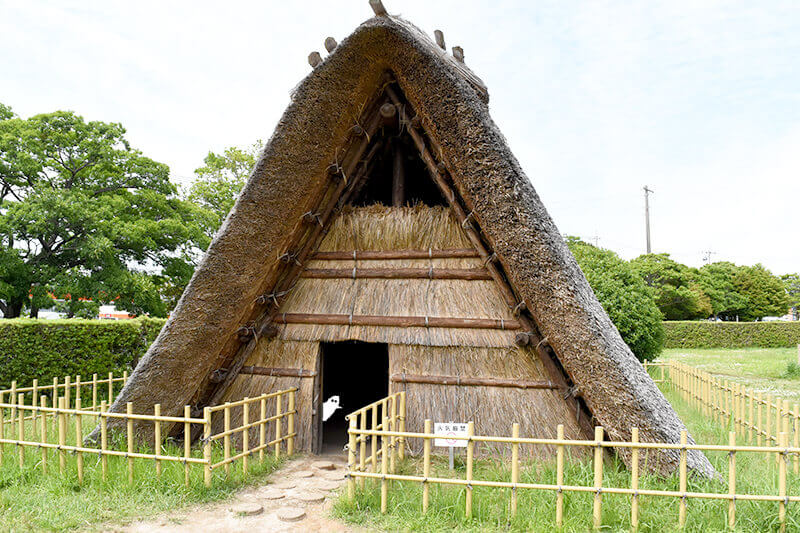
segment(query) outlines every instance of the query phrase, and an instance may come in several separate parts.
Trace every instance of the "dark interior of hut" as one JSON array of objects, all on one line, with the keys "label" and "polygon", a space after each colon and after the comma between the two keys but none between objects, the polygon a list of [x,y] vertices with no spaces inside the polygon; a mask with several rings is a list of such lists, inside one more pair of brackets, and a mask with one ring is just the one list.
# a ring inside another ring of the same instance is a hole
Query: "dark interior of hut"
[{"label": "dark interior of hut", "polygon": [[[344,417],[351,412],[387,396],[389,372],[388,365],[388,345],[383,343],[370,343],[355,341],[327,343],[321,344],[322,364],[322,392],[317,409],[324,415],[333,409],[333,414],[322,424],[322,453],[341,453],[347,441],[347,423]],[[335,410],[335,402],[330,399],[337,395],[339,408]]]}]

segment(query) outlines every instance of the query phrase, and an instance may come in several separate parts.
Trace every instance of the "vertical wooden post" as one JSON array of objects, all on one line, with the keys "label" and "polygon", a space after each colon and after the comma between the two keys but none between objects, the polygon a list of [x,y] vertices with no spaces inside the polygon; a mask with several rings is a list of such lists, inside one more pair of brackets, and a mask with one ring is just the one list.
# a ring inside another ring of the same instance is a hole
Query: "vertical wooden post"
[{"label": "vertical wooden post", "polygon": [[[779,446],[779,436],[782,430],[782,422],[783,418],[782,414],[783,400],[779,397],[775,397],[775,446]],[[781,457],[780,453],[775,453],[775,461],[777,465],[780,461]]]},{"label": "vertical wooden post", "polygon": [[70,409],[71,403],[71,376],[65,376],[64,381],[64,389],[65,409]]},{"label": "vertical wooden post", "polygon": [[124,371],[123,372],[122,387],[125,388],[123,387],[127,384],[128,378],[128,371],[126,370]]},{"label": "vertical wooden post", "polygon": [[210,487],[212,482],[211,461],[211,412],[210,407],[204,407],[204,435],[203,440],[204,470],[204,483],[206,487]]},{"label": "vertical wooden post", "polygon": [[631,490],[634,490],[631,500],[631,528],[634,532],[638,530],[639,520],[639,501],[638,497],[639,481],[639,460],[640,450],[636,446],[639,442],[639,429],[636,427],[631,427],[631,443],[634,445],[631,449]]},{"label": "vertical wooden post", "polygon": [[515,441],[519,438],[519,423],[512,423],[512,439],[516,439],[512,444],[511,452],[512,454],[511,484],[512,482],[511,495],[511,506],[510,513],[512,518],[516,517],[518,504],[517,491],[517,484],[519,481],[519,443]]},{"label": "vertical wooden post", "polygon": [[31,412],[32,425],[33,435],[35,437],[38,431],[37,423],[37,419],[40,412],[36,408],[38,404],[39,396],[39,392],[38,379],[34,379],[32,387],[33,388],[32,395],[32,404],[31,404],[34,408]]},{"label": "vertical wooden post", "polygon": [[133,407],[132,402],[127,402],[126,407],[126,414],[128,415],[126,419],[127,423],[127,442],[128,464],[128,482],[132,485],[134,477],[134,458],[129,455],[133,453],[134,447],[134,436],[133,432],[134,420],[129,416],[133,414]]},{"label": "vertical wooden post", "polygon": [[[367,437],[365,433],[361,433],[358,438],[359,444],[359,472],[366,472],[366,441]],[[365,409],[359,412],[358,416],[360,423],[360,429],[364,432],[367,428],[367,413]],[[365,485],[365,478],[361,477],[359,480],[359,488],[363,489]]]},{"label": "vertical wooden post", "polygon": [[789,434],[790,428],[789,420],[791,413],[789,406],[789,401],[784,399],[782,403],[782,432]]},{"label": "vertical wooden post", "polygon": [[603,428],[598,425],[595,429],[594,439],[596,444],[594,450],[594,490],[595,488],[593,507],[593,525],[594,529],[599,529],[602,524],[602,494],[603,472],[603,449],[601,445],[603,438]]},{"label": "vertical wooden post", "polygon": [[155,466],[157,478],[161,479],[162,469],[161,461],[159,458],[161,454],[162,439],[161,430],[161,421],[158,419],[161,415],[161,404],[154,404],[154,416],[157,418],[154,422],[154,449],[156,458],[155,461]]},{"label": "vertical wooden post", "polygon": [[[388,471],[388,456],[389,438],[383,433],[381,440],[382,453],[381,456],[381,513],[384,514],[387,512],[388,486],[388,482],[386,478]],[[387,431],[389,420],[385,413],[385,408],[384,411],[384,416],[382,420],[382,428],[384,432]],[[351,425],[354,426],[354,421],[351,421]],[[352,479],[349,479],[349,483],[352,483]]]},{"label": "vertical wooden post", "polygon": [[114,399],[113,388],[114,390],[113,379],[113,372],[109,372],[108,377],[108,388],[107,392],[108,400],[107,398],[108,406],[110,406],[113,404]]},{"label": "vertical wooden post", "polygon": [[788,434],[785,432],[780,432],[778,445],[785,450],[778,453],[780,458],[779,465],[778,489],[781,499],[779,502],[779,517],[780,531],[785,533],[786,525],[786,508],[787,486],[786,474],[787,468],[787,455],[785,451],[788,446]]},{"label": "vertical wooden post", "polygon": [[184,482],[186,487],[189,487],[190,483],[190,464],[186,459],[191,458],[191,422],[187,422],[191,417],[191,405],[185,405],[184,410],[184,420],[185,418],[184,427]]},{"label": "vertical wooden post", "polygon": [[98,374],[94,373],[92,377],[92,411],[96,413],[97,409],[98,401]]},{"label": "vertical wooden post", "polygon": [[[772,417],[770,411],[772,403],[772,396],[767,393],[765,401],[765,432],[764,439],[765,437],[764,446],[771,446],[771,423]],[[769,458],[770,454],[765,454]]]},{"label": "vertical wooden post", "polygon": [[[377,453],[378,435],[371,435],[371,456],[372,472],[376,473],[378,468],[377,461]],[[378,406],[373,404],[372,411],[372,430],[376,430],[378,426]]]},{"label": "vertical wooden post", "polygon": [[296,400],[295,395],[296,390],[290,390],[289,395],[287,429],[288,434],[287,447],[287,456],[291,457],[294,453],[295,413],[296,408],[295,405]]},{"label": "vertical wooden post", "polygon": [[225,462],[224,469],[226,477],[228,477],[230,473],[230,462],[228,462],[230,455],[230,447],[231,441],[229,432],[231,424],[231,415],[229,402],[225,402],[223,414],[224,416],[224,424],[223,429],[224,433],[223,440],[223,458]]},{"label": "vertical wooden post", "polygon": [[[564,478],[564,460],[565,452],[564,445],[559,443],[557,446],[556,454],[557,462],[557,473],[556,484],[559,487],[556,494],[556,527],[560,530],[563,526],[563,490],[560,488],[563,486]],[[559,442],[564,440],[564,427],[562,423],[557,426],[557,439]]]},{"label": "vertical wooden post", "polygon": [[[390,403],[390,431],[394,432],[396,431],[397,409],[397,395],[392,395]],[[397,451],[396,448],[397,440],[395,436],[391,436],[390,441],[390,446],[389,450],[390,454],[390,472],[394,474],[396,471],[396,455]]]},{"label": "vertical wooden post", "polygon": [[59,471],[63,476],[66,466],[66,452],[63,448],[66,444],[66,416],[64,412],[65,406],[65,399],[63,396],[58,398],[58,432],[59,454]]},{"label": "vertical wooden post", "polygon": [[[47,444],[47,436],[46,413],[44,410],[39,420],[40,424],[40,444]],[[41,462],[43,475],[47,473],[47,448],[43,446],[41,448]],[[47,408],[47,395],[42,395],[40,399],[40,408]]]},{"label": "vertical wooden post", "polygon": [[108,459],[106,454],[108,446],[107,415],[106,417],[107,407],[107,402],[102,400],[100,408],[101,447],[101,452],[100,456],[102,473],[102,478],[105,483],[107,481],[108,467]]},{"label": "vertical wooden post", "polygon": [[[735,450],[731,450],[728,455],[729,459],[729,471],[728,482],[729,486],[728,515],[728,529],[735,530],[735,515],[736,505],[735,501],[736,487],[736,454]],[[735,432],[729,432],[729,446],[734,447],[736,446],[736,436]]]},{"label": "vertical wooden post", "polygon": [[[430,475],[431,447],[430,437],[425,436],[423,444],[423,496],[422,501],[423,513],[427,513],[429,504],[429,484],[427,480]],[[424,422],[424,432],[426,435],[430,435],[432,431],[432,420],[427,418]],[[373,408],[373,413],[375,412]]]},{"label": "vertical wooden post", "polygon": [[[4,457],[4,451],[5,445],[2,441],[2,439],[5,439],[5,407],[0,406],[0,465],[1,467]],[[0,392],[0,404],[6,403],[4,401],[5,393]]]},{"label": "vertical wooden post", "polygon": [[[405,432],[406,410],[406,391],[401,391],[400,393],[398,426],[399,432],[403,433]],[[398,439],[398,456],[401,461],[405,458],[405,437],[401,436]]]},{"label": "vertical wooden post", "polygon": [[[244,476],[247,476],[248,472],[249,448],[249,406],[250,408],[249,398],[244,398],[245,402],[242,407],[243,411],[242,417],[243,415],[242,448],[242,467]],[[276,445],[276,459],[279,458],[280,452],[280,441]],[[280,426],[281,418],[276,419],[278,429]],[[280,401],[281,395],[276,398],[279,400],[278,405],[280,405]]]},{"label": "vertical wooden post", "polygon": [[748,429],[747,442],[751,444],[753,440],[754,418],[754,399],[753,394],[751,389],[747,394],[748,398]]},{"label": "vertical wooden post", "polygon": [[680,434],[680,443],[682,447],[680,450],[679,477],[679,489],[681,493],[679,508],[679,528],[685,527],[687,506],[686,505],[687,477],[687,450],[685,447],[688,440],[687,430],[682,430]]},{"label": "vertical wooden post", "polygon": [[24,401],[24,393],[18,393],[18,407],[19,405],[18,414],[18,444],[17,444],[19,468],[23,470],[24,464],[25,446],[21,443],[25,441],[25,431],[24,422],[25,418]]},{"label": "vertical wooden post", "polygon": [[[798,419],[800,416],[800,404],[796,403],[793,405],[792,422],[793,446],[795,448],[800,448],[800,427],[798,424]],[[800,461],[797,453],[793,453],[793,469],[795,474],[800,473]]]},{"label": "vertical wooden post", "polygon": [[259,460],[262,464],[265,456],[266,438],[266,428],[267,408],[266,406],[267,402],[266,398],[262,396],[260,402],[260,413],[259,436]]},{"label": "vertical wooden post", "polygon": [[76,401],[77,399],[81,394],[81,389],[80,391],[81,383],[81,377],[80,375],[76,375],[75,384],[74,382],[75,390],[75,397]]},{"label": "vertical wooden post", "polygon": [[[75,405],[76,412],[75,417],[76,447],[80,448],[83,444],[82,431],[82,417],[81,413],[82,401],[80,394],[76,392]],[[81,451],[76,451],[77,472],[79,485],[83,483],[83,474],[84,466],[83,455]]]},{"label": "vertical wooden post", "polygon": [[10,396],[9,400],[11,405],[10,414],[10,421],[11,427],[10,429],[11,433],[9,434],[13,435],[13,424],[15,423],[17,410],[16,406],[17,404],[17,395],[16,391],[17,385],[16,381],[12,381],[11,385]]},{"label": "vertical wooden post", "polygon": [[[356,469],[356,459],[355,450],[357,445],[355,431],[357,428],[357,422],[355,417],[351,416],[349,419],[348,440],[348,475],[347,479],[348,497],[352,502],[355,494],[355,481],[352,474]],[[385,444],[384,442],[384,459],[385,457]]]},{"label": "vertical wooden post", "polygon": [[399,139],[392,143],[393,153],[392,197],[392,205],[395,207],[401,207],[405,202],[405,184],[404,157],[401,143]]},{"label": "vertical wooden post", "polygon": [[474,422],[470,421],[467,427],[467,434],[469,438],[467,442],[467,453],[466,476],[467,485],[466,486],[466,518],[471,520],[472,514],[472,500],[473,490],[471,484],[473,473],[473,466],[474,448],[475,444],[472,438],[474,435]]},{"label": "vertical wooden post", "polygon": [[757,447],[762,445],[763,419],[763,394],[760,390],[756,395],[757,407],[757,415],[756,422],[757,426],[756,435]]},{"label": "vertical wooden post", "polygon": [[276,442],[274,451],[276,460],[280,458],[280,449],[282,430],[281,432],[282,418],[282,396],[279,394],[276,398],[276,416],[278,416],[275,422],[275,436]]}]

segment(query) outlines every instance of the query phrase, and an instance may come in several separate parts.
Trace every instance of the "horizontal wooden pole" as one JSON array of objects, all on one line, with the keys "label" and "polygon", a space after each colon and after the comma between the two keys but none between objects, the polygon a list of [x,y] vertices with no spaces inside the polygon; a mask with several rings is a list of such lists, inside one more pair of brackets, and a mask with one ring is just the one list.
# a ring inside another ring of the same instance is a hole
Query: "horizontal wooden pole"
[{"label": "horizontal wooden pole", "polygon": [[305,369],[291,368],[266,367],[256,366],[243,366],[240,371],[239,374],[258,375],[280,377],[313,377],[317,375],[315,371]]},{"label": "horizontal wooden pole", "polygon": [[413,250],[353,251],[318,251],[311,256],[311,259],[324,260],[348,260],[405,259],[429,259],[452,258],[479,258],[479,253],[476,249],[462,248],[464,249]]},{"label": "horizontal wooden pole", "polygon": [[438,279],[461,280],[492,280],[489,272],[482,268],[466,269],[452,268],[334,268],[330,269],[307,269],[301,274],[301,278],[344,279]]},{"label": "horizontal wooden pole", "polygon": [[275,322],[285,324],[349,325],[358,326],[420,327],[431,327],[514,330],[521,328],[518,320],[510,320],[483,318],[427,317],[423,316],[387,316],[365,315],[324,314],[284,313],[275,316]]},{"label": "horizontal wooden pole", "polygon": [[466,386],[485,386],[515,388],[530,389],[558,389],[557,385],[549,381],[536,381],[502,378],[484,378],[436,375],[423,375],[398,373],[391,375],[390,381],[398,383],[417,383],[443,385]]}]

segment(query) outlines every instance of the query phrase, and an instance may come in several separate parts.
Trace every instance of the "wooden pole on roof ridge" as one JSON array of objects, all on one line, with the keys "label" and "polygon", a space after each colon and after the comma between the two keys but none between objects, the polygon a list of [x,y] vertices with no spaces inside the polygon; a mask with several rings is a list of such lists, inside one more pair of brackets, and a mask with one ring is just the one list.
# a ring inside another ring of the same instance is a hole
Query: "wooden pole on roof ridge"
[{"label": "wooden pole on roof ridge", "polygon": [[454,46],[452,49],[452,53],[454,58],[460,63],[464,63],[464,52],[462,47],[458,46]]},{"label": "wooden pole on roof ridge", "polygon": [[332,37],[331,38],[330,36],[325,39],[324,44],[324,45],[326,49],[330,54],[336,48],[338,44],[336,40]]},{"label": "wooden pole on roof ridge", "polygon": [[373,11],[376,16],[388,16],[388,13],[383,5],[382,0],[369,0],[369,4]]},{"label": "wooden pole on roof ridge", "polygon": [[442,31],[438,29],[434,31],[434,35],[436,44],[443,50],[446,50],[445,40],[444,39],[444,35]]},{"label": "wooden pole on roof ridge", "polygon": [[308,61],[309,65],[313,68],[316,68],[322,61],[322,59],[320,53],[316,51],[312,51],[309,55],[308,57]]}]

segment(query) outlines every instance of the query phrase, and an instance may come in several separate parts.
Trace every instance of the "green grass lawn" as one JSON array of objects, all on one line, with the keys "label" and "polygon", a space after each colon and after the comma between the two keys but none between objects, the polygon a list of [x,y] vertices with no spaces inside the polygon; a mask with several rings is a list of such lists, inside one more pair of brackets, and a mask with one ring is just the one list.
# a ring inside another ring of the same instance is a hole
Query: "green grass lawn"
[{"label": "green grass lawn", "polygon": [[760,348],[732,349],[669,349],[664,351],[659,360],[675,360],[704,370],[720,378],[744,384],[754,390],[781,396],[791,401],[800,401],[800,374],[790,378],[786,374],[788,364],[797,362],[797,347],[764,349]]},{"label": "green grass lawn", "polygon": [[[390,531],[555,531],[555,493],[547,491],[519,490],[518,517],[508,520],[509,489],[475,488],[473,519],[467,520],[464,514],[465,488],[432,485],[429,514],[421,515],[421,484],[408,482],[392,482],[389,491],[389,514],[380,515],[380,490],[368,481],[366,490],[358,492],[352,503],[344,495],[334,504],[334,515],[352,524]],[[737,493],[777,494],[777,467],[773,458],[767,458],[764,454],[738,453],[737,458]],[[640,532],[677,531],[678,499],[652,496],[640,498]],[[706,418],[682,401],[677,395],[667,392],[667,396],[699,443],[727,444],[728,429]],[[726,530],[727,501],[689,500],[686,531],[709,532]],[[737,531],[759,532],[777,531],[777,503],[741,502],[737,502]],[[565,493],[564,531],[590,531],[592,522],[592,494]],[[630,501],[627,496],[606,494],[603,498],[603,531],[628,531],[630,526]],[[555,483],[555,461],[536,461],[527,463],[521,475],[521,481]],[[564,483],[592,486],[592,460],[575,460],[568,463]],[[498,460],[477,461],[474,478],[510,481],[510,470]],[[605,461],[604,486],[629,487],[630,474],[617,459]],[[640,487],[678,490],[678,476],[667,479],[647,476],[642,478]],[[690,480],[689,490],[708,492],[727,492],[726,484],[716,481]],[[451,474],[443,456],[438,456],[431,474],[444,477],[451,475],[463,477],[465,473],[463,463]],[[708,453],[709,458],[723,477],[727,479],[727,453]],[[788,531],[800,529],[800,505],[794,504],[788,507]],[[419,473],[421,469],[419,458],[406,459],[399,469],[400,473]],[[789,473],[789,494],[800,494],[800,477]]]},{"label": "green grass lawn", "polygon": [[[202,465],[191,465],[189,487],[184,486],[184,467],[182,463],[163,461],[161,480],[156,478],[154,460],[135,459],[134,483],[128,484],[127,460],[123,457],[110,456],[108,481],[102,481],[101,466],[97,455],[84,454],[84,483],[79,485],[77,477],[77,456],[67,453],[65,475],[59,474],[58,451],[48,451],[47,474],[42,474],[40,449],[26,447],[24,467],[19,467],[16,447],[7,443],[0,471],[0,531],[61,531],[79,528],[83,530],[105,530],[108,523],[118,524],[154,515],[164,511],[225,498],[245,485],[260,482],[282,464],[266,449],[264,462],[260,463],[256,456],[250,458],[248,476],[243,475],[240,461],[233,464],[230,475],[226,480],[223,469],[213,470],[214,480],[211,488],[204,488]],[[170,442],[164,445],[164,455],[181,455],[183,448]],[[215,462],[221,459],[221,452],[216,446],[212,457]],[[68,443],[75,443],[74,426],[68,436]],[[193,457],[201,457],[201,450],[194,450]],[[152,453],[144,448],[139,448],[141,452]]]}]

